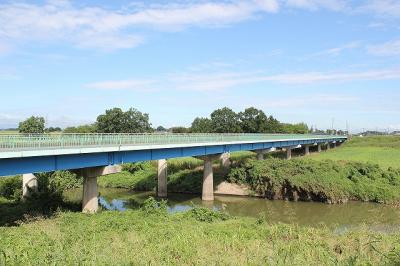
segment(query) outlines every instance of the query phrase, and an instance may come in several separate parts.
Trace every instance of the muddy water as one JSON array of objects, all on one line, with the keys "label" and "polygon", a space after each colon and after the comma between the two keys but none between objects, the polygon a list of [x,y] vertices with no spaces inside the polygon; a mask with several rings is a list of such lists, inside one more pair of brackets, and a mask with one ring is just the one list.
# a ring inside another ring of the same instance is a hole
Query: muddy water
[{"label": "muddy water", "polygon": [[[169,212],[178,212],[188,210],[194,205],[203,206],[217,210],[225,210],[230,214],[236,216],[243,216],[258,217],[263,213],[270,222],[278,222],[296,224],[306,226],[314,226],[325,225],[333,228],[339,231],[345,231],[357,227],[365,226],[374,231],[378,231],[391,232],[400,230],[400,209],[381,204],[356,202],[350,202],[346,204],[338,205],[330,205],[322,203],[308,202],[298,202],[274,201],[259,198],[255,198],[231,196],[216,196],[214,202],[202,202],[199,195],[180,194],[170,193],[168,197]],[[150,196],[154,196],[153,192],[134,192],[123,189],[100,189],[100,204],[106,209],[124,211],[130,209],[135,209],[146,199]],[[65,196],[69,199],[75,201],[81,200],[82,191],[80,189],[67,192]]]}]

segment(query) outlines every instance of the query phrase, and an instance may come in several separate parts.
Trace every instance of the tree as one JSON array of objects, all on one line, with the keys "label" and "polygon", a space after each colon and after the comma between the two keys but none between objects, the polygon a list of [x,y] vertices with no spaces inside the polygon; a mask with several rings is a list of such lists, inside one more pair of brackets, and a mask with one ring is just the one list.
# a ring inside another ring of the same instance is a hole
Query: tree
[{"label": "tree", "polygon": [[48,127],[50,128],[46,128],[45,131],[47,133],[57,132],[61,132],[63,130],[59,127]]},{"label": "tree", "polygon": [[296,134],[305,134],[309,133],[309,129],[307,125],[308,124],[303,123],[293,124],[288,124],[284,123],[286,124],[281,124],[283,129],[282,132],[283,133]]},{"label": "tree", "polygon": [[191,131],[187,128],[183,127],[173,127],[168,130],[172,133],[188,133]]},{"label": "tree", "polygon": [[94,124],[90,124],[88,125],[82,125],[75,127],[68,127],[63,130],[64,133],[73,133],[80,134],[91,133],[95,133],[96,131],[96,126]]},{"label": "tree", "polygon": [[168,130],[162,126],[158,126],[156,129],[157,132],[165,132]]},{"label": "tree", "polygon": [[191,127],[191,132],[194,133],[213,133],[212,122],[211,120],[207,118],[202,118],[198,117],[193,120]]},{"label": "tree", "polygon": [[239,133],[242,131],[241,128],[238,114],[237,114],[231,109],[227,107],[223,107],[225,108],[215,110],[211,115],[212,127],[214,132],[219,133]]},{"label": "tree", "polygon": [[266,133],[281,133],[283,129],[281,123],[271,115],[271,116],[268,117],[266,124]]},{"label": "tree", "polygon": [[20,133],[31,134],[39,133],[40,134],[44,133],[45,129],[45,119],[42,117],[38,117],[32,116],[24,121],[19,123],[19,127],[18,129]]},{"label": "tree", "polygon": [[245,111],[239,113],[239,116],[241,124],[242,131],[246,133],[263,133],[267,132],[267,125],[268,119],[264,112],[261,110],[252,107],[245,109]]},{"label": "tree", "polygon": [[106,110],[105,114],[98,116],[96,125],[98,133],[135,133],[152,132],[151,124],[149,122],[149,115],[145,113],[142,113],[136,109],[132,108],[125,112],[119,108],[115,108]]}]

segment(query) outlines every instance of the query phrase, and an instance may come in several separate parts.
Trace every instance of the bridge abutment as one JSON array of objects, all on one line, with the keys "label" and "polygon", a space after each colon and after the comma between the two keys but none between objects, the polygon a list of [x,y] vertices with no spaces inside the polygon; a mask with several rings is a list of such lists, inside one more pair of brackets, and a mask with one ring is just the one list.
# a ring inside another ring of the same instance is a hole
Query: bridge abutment
[{"label": "bridge abutment", "polygon": [[27,174],[23,174],[22,191],[23,191],[22,198],[23,200],[33,196],[31,195],[38,192],[38,183],[37,179],[35,175],[31,173]]},{"label": "bridge abutment", "polygon": [[162,159],[158,160],[158,179],[157,196],[160,197],[167,197],[167,160],[165,159]]}]

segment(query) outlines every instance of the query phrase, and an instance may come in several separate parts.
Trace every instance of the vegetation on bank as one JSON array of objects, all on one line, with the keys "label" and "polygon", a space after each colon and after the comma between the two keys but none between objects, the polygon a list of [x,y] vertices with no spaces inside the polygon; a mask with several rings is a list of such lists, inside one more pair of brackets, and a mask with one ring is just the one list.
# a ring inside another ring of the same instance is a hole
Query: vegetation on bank
[{"label": "vegetation on bank", "polygon": [[343,145],[338,149],[333,149],[328,152],[326,152],[319,154],[312,154],[311,159],[316,160],[326,160],[326,159],[338,161],[356,161],[377,164],[384,168],[400,168],[400,136],[372,136],[370,137],[354,137]]},{"label": "vegetation on bank", "polygon": [[306,159],[286,160],[272,158],[261,161],[251,160],[243,163],[239,166],[231,169],[227,179],[231,182],[248,185],[255,193],[269,199],[281,199],[297,201],[317,201],[329,203],[340,203],[352,200],[369,201],[383,203],[391,203],[400,201],[400,169],[393,169],[383,170],[377,165],[365,163],[355,162],[315,161]]},{"label": "vegetation on bank", "polygon": [[376,233],[362,230],[337,234],[325,227],[315,228],[281,224],[270,224],[266,218],[233,218],[228,215],[198,207],[183,213],[167,214],[165,204],[150,199],[139,210],[122,212],[108,211],[93,215],[86,215],[79,213],[63,212],[50,219],[37,218],[21,224],[17,227],[0,227],[0,264],[22,265],[27,264],[40,265],[49,264],[72,265],[82,264],[111,265],[145,264],[149,265],[172,264],[185,264],[208,265],[212,264],[247,265],[378,265],[394,265],[400,263],[400,235]]}]

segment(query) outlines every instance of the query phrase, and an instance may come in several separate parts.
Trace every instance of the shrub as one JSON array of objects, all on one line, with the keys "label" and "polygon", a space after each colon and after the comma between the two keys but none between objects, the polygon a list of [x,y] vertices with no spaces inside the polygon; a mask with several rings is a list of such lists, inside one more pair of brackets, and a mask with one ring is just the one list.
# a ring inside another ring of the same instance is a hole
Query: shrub
[{"label": "shrub", "polygon": [[142,206],[141,209],[141,210],[147,214],[159,214],[166,215],[167,213],[167,201],[165,200],[157,201],[154,197],[150,197],[144,201]]},{"label": "shrub", "polygon": [[192,217],[198,221],[204,222],[208,222],[210,223],[216,221],[224,221],[230,219],[230,216],[226,213],[212,210],[207,208],[194,206],[195,207],[190,210],[186,212],[186,216]]},{"label": "shrub", "polygon": [[4,177],[0,178],[0,196],[11,200],[17,200],[21,198],[22,194],[22,180],[21,176],[13,176],[9,177]]}]

